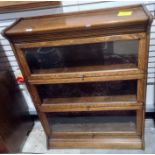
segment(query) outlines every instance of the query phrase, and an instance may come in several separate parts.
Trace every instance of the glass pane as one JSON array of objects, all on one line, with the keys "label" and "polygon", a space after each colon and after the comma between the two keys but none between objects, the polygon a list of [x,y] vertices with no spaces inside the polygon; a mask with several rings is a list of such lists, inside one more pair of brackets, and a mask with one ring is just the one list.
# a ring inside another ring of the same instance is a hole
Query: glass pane
[{"label": "glass pane", "polygon": [[135,67],[137,66],[138,46],[138,40],[132,40],[128,41],[120,41],[101,43],[97,43],[78,45],[63,46],[57,47],[32,48],[30,49],[23,49],[27,62],[32,73],[43,73],[48,71],[51,72],[61,72],[70,71],[69,69],[73,67],[80,67],[75,70],[70,70],[73,71],[80,71],[81,66],[82,67],[100,66],[112,66],[114,65],[116,69],[123,67],[123,65],[128,68]]},{"label": "glass pane", "polygon": [[124,111],[105,111],[92,113],[88,112],[66,113],[47,113],[47,116],[51,129],[53,133],[58,132],[71,132],[69,133],[78,132],[132,132],[136,131],[136,111],[126,111],[122,110]]},{"label": "glass pane", "polygon": [[[37,85],[36,87],[37,89],[40,97],[42,101],[49,100],[47,99],[54,98],[72,98],[77,97],[77,99],[78,101],[80,97],[87,97],[88,102],[89,100],[93,100],[103,101],[119,101],[136,100],[137,85],[137,81],[136,80],[132,80],[128,81],[124,80],[126,81],[119,81],[101,82],[81,83],[61,84],[57,84]],[[88,97],[94,97],[94,99],[91,98],[89,99]],[[100,100],[99,98],[100,96]]]}]

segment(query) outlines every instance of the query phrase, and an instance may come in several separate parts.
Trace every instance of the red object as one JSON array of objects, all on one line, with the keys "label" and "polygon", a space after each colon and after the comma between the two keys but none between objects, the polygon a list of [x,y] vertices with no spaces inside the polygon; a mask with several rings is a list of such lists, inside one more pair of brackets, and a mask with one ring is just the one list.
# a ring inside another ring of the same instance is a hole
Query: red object
[{"label": "red object", "polygon": [[22,77],[17,77],[16,80],[18,84],[23,84],[24,82],[24,78]]}]

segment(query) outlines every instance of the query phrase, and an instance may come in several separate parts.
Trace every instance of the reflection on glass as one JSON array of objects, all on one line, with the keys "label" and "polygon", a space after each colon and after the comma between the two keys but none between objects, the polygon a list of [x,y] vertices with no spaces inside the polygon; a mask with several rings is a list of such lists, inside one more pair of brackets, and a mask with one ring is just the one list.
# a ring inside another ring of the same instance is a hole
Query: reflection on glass
[{"label": "reflection on glass", "polygon": [[126,81],[120,81],[102,82],[98,82],[84,83],[80,83],[62,84],[55,84],[41,85],[37,85],[36,87],[38,91],[39,95],[42,100],[50,98],[60,98],[79,97],[84,97],[103,96],[117,96],[122,95],[120,96],[127,95],[136,95],[137,87],[137,81],[135,80],[128,81],[124,80]]},{"label": "reflection on glass", "polygon": [[106,66],[109,65],[118,64],[116,65],[123,64],[132,64],[135,66],[137,65],[138,47],[138,41],[136,40],[131,40],[129,41],[120,41],[101,43],[86,44],[80,45],[73,45],[54,47],[35,48],[27,49],[23,49],[27,62],[32,73],[39,71],[37,70],[56,69],[60,68],[64,69],[72,67],[78,67],[102,65]]},{"label": "reflection on glass", "polygon": [[136,131],[136,111],[132,110],[134,111],[106,111],[90,113],[88,112],[84,112],[64,113],[47,113],[47,116],[52,132],[72,132],[70,133],[79,132],[132,132]]}]

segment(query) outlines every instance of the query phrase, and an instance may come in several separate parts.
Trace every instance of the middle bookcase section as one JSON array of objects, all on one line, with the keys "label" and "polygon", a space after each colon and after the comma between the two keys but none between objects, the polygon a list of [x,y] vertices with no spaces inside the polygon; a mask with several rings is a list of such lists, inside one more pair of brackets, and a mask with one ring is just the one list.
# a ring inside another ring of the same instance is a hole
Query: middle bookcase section
[{"label": "middle bookcase section", "polygon": [[28,48],[23,49],[24,55],[25,57],[31,73],[34,74],[58,73],[63,73],[87,71],[101,71],[108,70],[127,69],[138,68],[138,55],[139,41],[137,40],[127,40],[123,41],[115,41],[105,42],[81,44],[57,46],[46,47]]},{"label": "middle bookcase section", "polygon": [[110,106],[108,105],[114,106],[137,105],[137,80],[126,80],[122,81],[98,82],[81,83],[63,84],[53,84],[39,85],[35,85],[42,103],[42,110],[46,112],[50,110],[58,112],[61,111],[79,111],[83,110],[81,111],[89,110],[93,110],[103,106]]}]

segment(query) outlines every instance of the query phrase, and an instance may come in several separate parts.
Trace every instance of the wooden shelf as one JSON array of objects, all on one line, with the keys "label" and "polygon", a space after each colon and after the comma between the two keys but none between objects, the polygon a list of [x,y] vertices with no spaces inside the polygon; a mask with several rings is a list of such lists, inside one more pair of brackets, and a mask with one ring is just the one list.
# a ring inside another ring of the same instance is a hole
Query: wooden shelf
[{"label": "wooden shelf", "polygon": [[[29,82],[33,84],[37,84],[56,83],[65,83],[76,82],[103,81],[111,80],[134,79],[138,79],[143,78],[143,71],[140,71],[137,67],[136,69],[136,65],[132,64],[123,64],[121,65],[110,65],[106,66],[102,65],[94,66],[76,67],[64,68],[55,69],[43,70],[38,70],[33,73],[28,79]],[[124,75],[129,75],[126,77],[122,76]],[[111,75],[111,79],[110,77]]]},{"label": "wooden shelf", "polygon": [[118,72],[120,70],[130,70],[128,71],[132,70],[137,71],[137,66],[135,64],[129,63],[131,64],[121,64],[105,65],[86,66],[74,67],[65,67],[61,68],[49,69],[39,69],[34,71],[33,74],[60,74],[60,76],[65,77],[64,73],[72,73],[77,74],[74,76],[79,77],[78,74],[78,73],[83,72],[88,72],[101,71],[105,71],[105,75],[107,72],[108,76],[110,73],[108,72],[112,71],[116,71]]},{"label": "wooden shelf", "polygon": [[134,109],[138,106],[142,105],[142,103],[137,103],[135,95],[124,95],[120,96],[101,96],[89,97],[85,97],[59,98],[45,99],[40,107],[40,110],[44,112],[64,112],[83,111],[94,111],[106,109],[113,109],[114,107],[117,108],[122,108],[126,109],[126,108],[130,109]]}]

